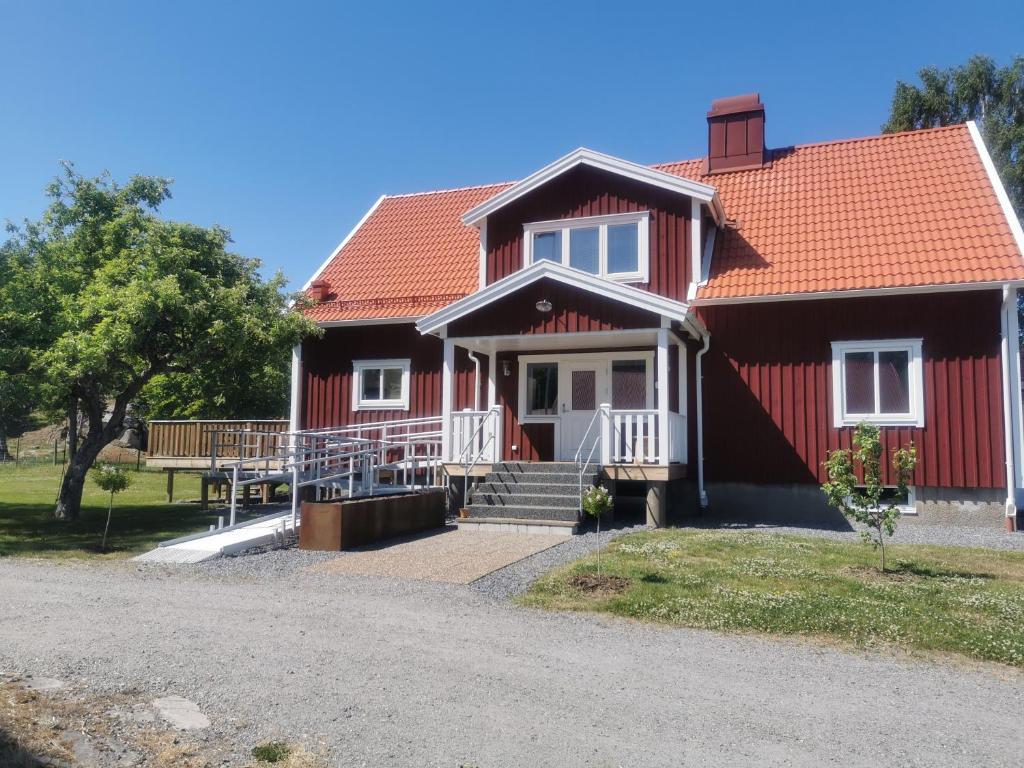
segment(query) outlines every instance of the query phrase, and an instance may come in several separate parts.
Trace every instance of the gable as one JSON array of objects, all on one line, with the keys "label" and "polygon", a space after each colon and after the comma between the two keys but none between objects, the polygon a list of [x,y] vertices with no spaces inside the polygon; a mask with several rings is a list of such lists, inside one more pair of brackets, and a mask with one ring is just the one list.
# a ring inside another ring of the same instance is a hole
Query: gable
[{"label": "gable", "polygon": [[485,284],[490,284],[524,268],[524,223],[649,211],[648,238],[650,259],[647,282],[641,285],[649,291],[680,301],[685,300],[690,276],[691,255],[690,226],[691,199],[659,188],[597,169],[581,166],[568,171],[499,210],[488,218],[486,234],[487,252]]}]

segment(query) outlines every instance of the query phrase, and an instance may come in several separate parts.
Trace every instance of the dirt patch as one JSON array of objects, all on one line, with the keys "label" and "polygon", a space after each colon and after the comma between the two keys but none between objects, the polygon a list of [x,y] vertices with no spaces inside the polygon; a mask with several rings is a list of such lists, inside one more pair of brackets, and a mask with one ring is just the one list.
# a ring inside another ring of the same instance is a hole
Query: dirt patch
[{"label": "dirt patch", "polygon": [[570,586],[588,595],[599,596],[623,593],[631,584],[630,579],[621,576],[589,574],[580,574],[573,577],[569,580]]},{"label": "dirt patch", "polygon": [[[125,694],[93,695],[63,687],[45,687],[41,690],[31,689],[32,680],[0,682],[0,766],[16,768],[41,768],[45,766],[66,766],[70,768],[120,768],[124,766],[146,766],[150,768],[207,768],[218,765],[249,766],[267,765],[252,759],[238,759],[234,746],[208,732],[192,735],[171,727],[154,707],[150,698],[140,695]],[[320,768],[325,764],[321,758],[299,745],[289,745],[287,759],[277,763],[285,768]]]}]

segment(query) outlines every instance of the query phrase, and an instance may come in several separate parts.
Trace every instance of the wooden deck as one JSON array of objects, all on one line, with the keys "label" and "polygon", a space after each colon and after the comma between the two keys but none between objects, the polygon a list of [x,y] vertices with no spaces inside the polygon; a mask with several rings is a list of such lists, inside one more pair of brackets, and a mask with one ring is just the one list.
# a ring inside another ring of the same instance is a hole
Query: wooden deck
[{"label": "wooden deck", "polygon": [[[210,470],[237,461],[242,458],[254,458],[258,455],[256,442],[245,446],[239,445],[239,436],[231,431],[244,430],[263,433],[285,433],[290,423],[285,420],[160,420],[150,422],[146,460],[147,466],[171,470]],[[212,449],[215,440],[218,444],[215,463]]]}]

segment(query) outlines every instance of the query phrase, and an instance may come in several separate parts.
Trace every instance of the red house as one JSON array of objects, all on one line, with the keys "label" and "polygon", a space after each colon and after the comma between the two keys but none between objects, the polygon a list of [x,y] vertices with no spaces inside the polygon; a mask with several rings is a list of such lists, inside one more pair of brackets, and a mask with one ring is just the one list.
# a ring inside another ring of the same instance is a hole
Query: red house
[{"label": "red house", "polygon": [[827,450],[850,445],[852,426],[864,419],[881,425],[887,451],[912,440],[920,453],[910,498],[902,500],[908,515],[966,525],[1014,526],[1017,488],[1024,487],[1016,294],[1024,279],[1024,234],[974,124],[776,149],[765,145],[765,110],[757,94],[714,101],[708,114],[708,156],[650,167],[580,148],[517,182],[380,198],[305,287],[317,303],[308,312],[326,331],[294,353],[292,429],[366,425],[367,430],[411,431],[436,425],[446,477],[482,477],[468,505],[470,522],[573,526],[582,483],[599,476],[645,498],[650,522],[663,525],[668,514],[708,507],[710,513],[830,515],[819,487]]}]

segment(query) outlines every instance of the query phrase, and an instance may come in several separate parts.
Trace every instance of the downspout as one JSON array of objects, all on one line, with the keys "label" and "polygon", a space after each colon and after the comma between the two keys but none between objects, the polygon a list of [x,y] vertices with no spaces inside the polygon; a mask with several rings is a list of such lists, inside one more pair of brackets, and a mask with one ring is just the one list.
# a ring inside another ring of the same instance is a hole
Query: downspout
[{"label": "downspout", "polygon": [[467,355],[474,364],[475,368],[474,387],[474,411],[480,412],[480,383],[481,362],[474,351],[468,351]]},{"label": "downspout", "polygon": [[1003,287],[1003,306],[1001,316],[1001,350],[1003,387],[1004,445],[1006,472],[1007,494],[1005,505],[1006,528],[1009,532],[1015,530],[1017,511],[1015,493],[1017,484],[1016,479],[1015,423],[1013,403],[1013,383],[1015,378],[1012,374],[1010,357],[1013,344],[1018,343],[1016,339],[1011,339],[1011,330],[1018,324],[1011,321],[1011,313],[1015,313],[1012,320],[1016,320],[1016,292],[1010,284]]},{"label": "downspout", "polygon": [[702,357],[708,351],[710,344],[710,334],[706,332],[702,336],[702,347],[695,356],[696,411],[697,464],[699,504],[702,510],[709,506],[708,496],[705,488],[704,475],[703,417]]}]

